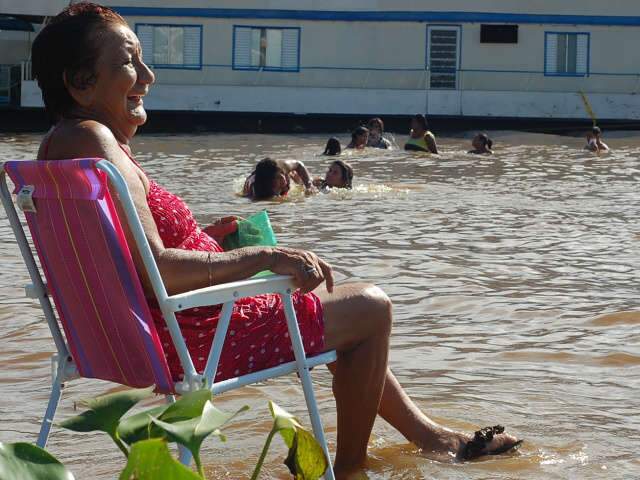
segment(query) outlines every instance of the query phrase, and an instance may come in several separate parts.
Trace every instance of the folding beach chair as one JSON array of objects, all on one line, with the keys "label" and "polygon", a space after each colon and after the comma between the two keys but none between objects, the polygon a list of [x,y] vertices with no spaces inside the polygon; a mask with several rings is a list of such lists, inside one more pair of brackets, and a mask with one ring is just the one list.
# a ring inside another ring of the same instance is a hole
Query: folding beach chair
[{"label": "folding beach chair", "polygon": [[[171,296],[167,293],[125,182],[113,164],[101,159],[79,159],[55,161],[7,161],[0,173],[0,191],[2,201],[33,283],[26,287],[27,296],[39,300],[58,352],[52,356],[53,384],[50,398],[37,441],[40,447],[45,447],[64,383],[79,377],[102,379],[132,387],[156,386],[156,392],[166,395],[168,401],[174,401],[174,394],[181,394],[207,386],[216,394],[297,371],[300,378],[315,437],[322,446],[329,462],[330,457],[315,399],[309,370],[315,366],[336,360],[335,350],[306,358],[291,298],[294,287],[290,277],[277,275],[213,286]],[[218,364],[230,322],[234,300],[266,293],[278,293],[282,298],[295,360],[269,369],[214,383]],[[164,353],[107,184],[107,178],[118,194],[184,371],[184,378],[177,382],[171,377]],[[203,373],[196,372],[174,313],[190,308],[223,304],[210,353]],[[46,282],[42,278],[7,187],[5,171],[15,184],[16,203],[24,213]],[[188,464],[191,460],[185,449],[181,449],[181,462]],[[51,296],[54,302],[63,333],[60,328],[50,301]],[[330,464],[325,477],[334,479]]]}]

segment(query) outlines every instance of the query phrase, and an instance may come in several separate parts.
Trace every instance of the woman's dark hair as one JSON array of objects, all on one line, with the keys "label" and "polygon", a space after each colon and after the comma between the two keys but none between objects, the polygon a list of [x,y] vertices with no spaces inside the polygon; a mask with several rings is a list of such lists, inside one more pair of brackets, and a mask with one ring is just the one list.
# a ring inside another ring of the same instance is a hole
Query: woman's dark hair
[{"label": "woman's dark hair", "polygon": [[601,135],[602,132],[600,128],[596,126],[595,125],[592,129],[592,134],[595,135]]},{"label": "woman's dark hair", "polygon": [[95,82],[95,66],[100,53],[100,34],[107,30],[113,24],[127,25],[125,19],[110,8],[91,3],[83,2],[70,5],[48,22],[34,40],[31,51],[33,75],[42,91],[42,95],[46,110],[52,121],[57,121],[72,109],[74,102],[65,85],[65,79],[76,88],[83,89]]},{"label": "woman's dark hair", "polygon": [[483,145],[489,149],[489,150],[492,149],[493,142],[492,140],[487,134],[483,133],[479,133],[476,137],[480,139],[483,143]]},{"label": "woman's dark hair", "polygon": [[421,126],[424,130],[428,130],[428,124],[425,116],[421,114],[416,114],[413,116],[413,120],[414,120],[421,125]]},{"label": "woman's dark hair", "polygon": [[341,160],[336,160],[332,162],[332,165],[337,165],[341,169],[343,182],[344,182],[345,186],[344,188],[350,189],[352,188],[353,172],[353,168],[347,163]]},{"label": "woman's dark hair", "polygon": [[352,141],[355,141],[356,137],[369,133],[369,131],[366,127],[362,126],[358,126],[352,133]]},{"label": "woman's dark hair", "polygon": [[267,157],[259,161],[254,171],[253,198],[256,200],[268,199],[280,194],[280,192],[274,192],[274,181],[278,174],[283,172],[277,161]]},{"label": "woman's dark hair", "polygon": [[381,130],[379,131],[384,132],[384,124],[381,118],[377,117],[375,117],[370,119],[367,123],[367,128],[372,129],[377,126]]},{"label": "woman's dark hair", "polygon": [[326,155],[331,156],[340,155],[341,151],[341,145],[338,139],[334,137],[331,137],[327,142],[323,155]]}]

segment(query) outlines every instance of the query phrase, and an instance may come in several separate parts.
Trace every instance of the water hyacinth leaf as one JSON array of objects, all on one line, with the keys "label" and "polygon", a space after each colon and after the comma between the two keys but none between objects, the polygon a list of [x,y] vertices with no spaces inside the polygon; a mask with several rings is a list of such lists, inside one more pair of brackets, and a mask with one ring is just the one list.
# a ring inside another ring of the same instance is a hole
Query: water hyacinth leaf
[{"label": "water hyacinth leaf", "polygon": [[151,417],[159,417],[170,405],[164,405],[155,407],[124,418],[120,420],[117,430],[118,437],[129,445],[141,440],[163,436],[163,432],[153,425],[151,421]]},{"label": "water hyacinth leaf", "polygon": [[121,474],[118,480],[202,480],[200,476],[173,458],[170,452],[166,441],[162,439],[152,439],[140,441],[134,444],[131,449],[127,464]]},{"label": "water hyacinth leaf", "polygon": [[28,480],[74,480],[74,476],[54,457],[44,450],[30,443],[20,443],[4,444],[0,442],[0,479],[5,480],[13,479]]},{"label": "water hyacinth leaf", "polygon": [[295,433],[293,443],[288,453],[285,463],[296,480],[317,480],[323,475],[327,468],[328,464],[322,448],[312,434],[303,429],[297,429]]},{"label": "water hyacinth leaf", "polygon": [[81,414],[68,419],[59,424],[64,428],[79,432],[102,431],[107,433],[115,439],[118,424],[121,417],[131,408],[141,400],[148,397],[152,394],[154,387],[152,386],[144,389],[133,389],[115,393],[99,396],[93,399],[82,401],[81,405],[85,406],[89,409]]},{"label": "water hyacinth leaf", "polygon": [[188,420],[198,417],[202,414],[205,403],[213,398],[211,392],[207,389],[202,389],[183,395],[174,403],[153,408],[122,419],[118,428],[118,434],[123,441],[130,445],[143,439],[164,437],[164,431],[151,421],[151,417],[157,418],[164,422],[171,423]]},{"label": "water hyacinth leaf", "polygon": [[229,413],[223,412],[215,407],[210,401],[206,401],[201,416],[193,419],[172,423],[165,422],[158,419],[152,419],[153,422],[166,433],[169,440],[182,444],[189,449],[196,459],[198,456],[201,444],[208,435],[214,434],[224,440],[224,438],[219,429],[241,412],[248,410],[248,406],[243,407],[234,413]]},{"label": "water hyacinth leaf", "polygon": [[327,460],[321,447],[313,435],[304,429],[294,416],[287,412],[276,404],[270,401],[269,406],[271,412],[274,418],[274,424],[272,432],[277,431],[283,438],[289,450],[285,463],[296,480],[315,480],[321,477],[328,466]]}]

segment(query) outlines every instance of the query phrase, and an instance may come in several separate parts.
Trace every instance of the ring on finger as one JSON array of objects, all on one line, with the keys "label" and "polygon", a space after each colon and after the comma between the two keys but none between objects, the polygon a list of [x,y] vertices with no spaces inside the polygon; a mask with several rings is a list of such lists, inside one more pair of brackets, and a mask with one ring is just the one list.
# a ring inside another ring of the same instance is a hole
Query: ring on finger
[{"label": "ring on finger", "polygon": [[315,266],[310,265],[310,266],[305,267],[303,271],[307,274],[313,274],[317,272],[317,270]]}]

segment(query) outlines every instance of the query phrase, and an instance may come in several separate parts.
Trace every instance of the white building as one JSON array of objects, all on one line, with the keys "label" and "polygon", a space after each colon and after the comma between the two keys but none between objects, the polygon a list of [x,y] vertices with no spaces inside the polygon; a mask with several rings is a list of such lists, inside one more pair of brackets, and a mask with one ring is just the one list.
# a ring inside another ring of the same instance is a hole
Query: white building
[{"label": "white building", "polygon": [[[106,2],[124,15],[141,40],[146,61],[154,68],[157,80],[146,102],[148,109],[311,114],[407,115],[419,112],[431,115],[577,119],[587,117],[580,92],[585,92],[599,119],[640,119],[640,47],[640,3],[626,0],[539,1],[505,0],[428,0],[285,0],[257,1],[253,0],[185,1],[175,4],[154,0],[118,0]],[[23,76],[21,105],[41,106],[40,93],[26,69]]]}]

